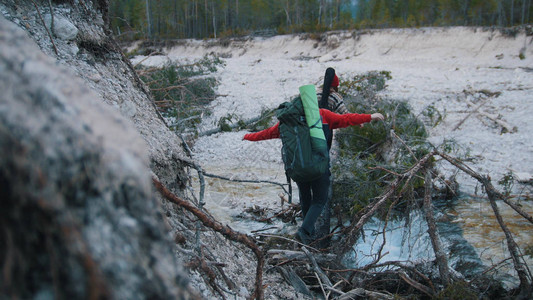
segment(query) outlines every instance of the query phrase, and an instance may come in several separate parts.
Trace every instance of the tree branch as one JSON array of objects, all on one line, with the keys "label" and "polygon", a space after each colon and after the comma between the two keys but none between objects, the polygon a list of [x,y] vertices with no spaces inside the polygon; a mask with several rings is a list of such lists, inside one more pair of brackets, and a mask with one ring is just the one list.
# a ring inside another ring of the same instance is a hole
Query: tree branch
[{"label": "tree branch", "polygon": [[508,249],[512,259],[514,267],[518,275],[520,282],[520,289],[524,291],[531,288],[531,282],[526,271],[525,263],[521,259],[518,247],[510,231],[505,224],[498,207],[496,203],[496,199],[504,199],[499,191],[497,191],[492,184],[489,177],[482,176],[474,171],[470,168],[457,160],[443,153],[438,152],[438,155],[442,157],[454,165],[479,181],[484,187],[497,221],[505,235]]},{"label": "tree branch", "polygon": [[340,242],[336,252],[340,258],[341,257],[351,249],[356,241],[357,234],[364,225],[382,205],[384,205],[389,198],[395,193],[400,183],[404,178],[408,178],[405,184],[407,184],[421,168],[423,168],[428,161],[434,154],[437,150],[434,150],[423,157],[412,167],[407,171],[399,176],[389,185],[389,189],[385,192],[373,203],[367,206],[368,210],[361,216],[357,222],[353,219],[350,226],[346,229],[345,239],[344,237]]},{"label": "tree branch", "polygon": [[[52,35],[47,27],[45,22],[43,18],[35,1],[33,0],[31,0],[35,7],[39,16],[48,35],[50,39],[53,46],[54,51],[57,57],[59,55],[58,52],[58,51],[53,38]],[[50,29],[53,30],[53,28]],[[51,13],[52,15],[52,10]],[[52,17],[53,19],[53,16]]]},{"label": "tree branch", "polygon": [[434,251],[442,282],[446,287],[449,283],[449,279],[448,260],[446,256],[446,253],[443,249],[440,241],[440,237],[437,228],[433,214],[432,198],[431,195],[432,189],[431,185],[432,183],[431,172],[429,168],[426,168],[425,175],[425,187],[424,204],[423,206],[427,223],[428,223],[428,231]]},{"label": "tree branch", "polygon": [[[440,156],[461,170],[474,178],[483,184],[486,179],[479,174],[474,171],[459,160],[441,152],[435,153]],[[489,183],[492,188],[491,190],[494,196],[501,200],[512,208],[523,217],[529,221],[529,222],[533,223],[533,217],[519,207],[498,191]]]},{"label": "tree branch", "polygon": [[237,232],[215,220],[190,203],[178,197],[171,192],[159,181],[154,177],[152,179],[155,187],[166,199],[175,204],[186,209],[194,215],[206,226],[218,232],[230,240],[241,243],[251,249],[256,256],[257,260],[255,290],[252,297],[256,299],[263,299],[264,295],[262,284],[262,275],[264,263],[264,258],[261,249],[258,247],[253,238],[245,234]]}]

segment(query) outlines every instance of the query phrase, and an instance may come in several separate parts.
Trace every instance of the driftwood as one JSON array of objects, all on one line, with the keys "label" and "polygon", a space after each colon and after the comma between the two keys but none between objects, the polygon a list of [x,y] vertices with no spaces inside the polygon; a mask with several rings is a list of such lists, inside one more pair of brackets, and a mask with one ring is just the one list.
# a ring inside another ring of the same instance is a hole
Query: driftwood
[{"label": "driftwood", "polygon": [[386,300],[390,300],[395,299],[395,297],[391,295],[383,293],[373,291],[369,291],[362,288],[358,288],[351,290],[337,298],[339,300],[365,299]]},{"label": "driftwood", "polygon": [[[489,119],[497,124],[502,127],[502,132],[507,132],[511,133],[516,131],[517,130],[513,126],[506,122],[500,119],[498,114],[491,114],[483,110],[481,110],[481,107],[487,103],[487,99],[473,109],[471,112],[456,125],[452,130],[453,131],[457,130],[469,117],[476,113],[481,116],[485,117]],[[469,106],[473,107],[476,105],[466,98],[465,101]]]},{"label": "driftwood", "polygon": [[[272,259],[276,261],[287,260],[305,260],[308,258],[308,254],[304,251],[298,251],[278,249],[272,249],[267,251],[267,256],[272,256]],[[336,259],[336,255],[329,253],[314,253],[313,256],[315,260],[319,263],[328,263]]]},{"label": "driftwood", "polygon": [[328,287],[332,287],[332,283],[324,272],[319,266],[313,255],[309,252],[306,247],[302,247],[302,251],[305,253],[312,265],[320,280],[324,284]]},{"label": "driftwood", "polygon": [[[485,105],[488,101],[485,100],[480,104],[473,110],[468,113],[452,130],[453,131],[457,130],[467,119],[475,113],[477,113],[481,107]],[[469,101],[466,102],[471,106],[474,106],[472,105],[474,104]]]},{"label": "driftwood", "polygon": [[511,133],[516,132],[517,129],[515,128],[511,125],[503,120],[499,119],[500,116],[497,114],[491,114],[487,112],[483,111],[480,111],[479,114],[491,120],[502,127],[502,133]]},{"label": "driftwood", "polygon": [[218,232],[230,240],[241,243],[251,249],[256,256],[257,260],[255,290],[253,294],[253,298],[258,299],[264,299],[264,293],[262,283],[264,260],[262,250],[258,247],[253,238],[249,237],[248,235],[237,232],[215,220],[187,201],[178,197],[171,192],[160,182],[155,178],[153,178],[153,183],[156,188],[167,200],[184,208],[193,214],[202,222],[204,226],[208,227]]},{"label": "driftwood", "polygon": [[280,273],[285,280],[295,288],[295,290],[309,297],[310,297],[314,296],[305,283],[294,271],[291,267],[285,267],[277,266],[276,268]]}]

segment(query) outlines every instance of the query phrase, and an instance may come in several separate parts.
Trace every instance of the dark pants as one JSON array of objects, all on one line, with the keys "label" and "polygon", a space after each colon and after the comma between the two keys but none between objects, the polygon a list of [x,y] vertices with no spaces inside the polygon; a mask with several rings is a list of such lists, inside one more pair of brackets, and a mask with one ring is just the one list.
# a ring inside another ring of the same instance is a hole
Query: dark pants
[{"label": "dark pants", "polygon": [[316,180],[310,182],[296,183],[299,189],[300,203],[303,215],[303,222],[301,228],[310,234],[314,234],[315,230],[315,224],[326,204],[328,199],[328,194],[330,182],[330,175],[327,171],[323,176]]}]

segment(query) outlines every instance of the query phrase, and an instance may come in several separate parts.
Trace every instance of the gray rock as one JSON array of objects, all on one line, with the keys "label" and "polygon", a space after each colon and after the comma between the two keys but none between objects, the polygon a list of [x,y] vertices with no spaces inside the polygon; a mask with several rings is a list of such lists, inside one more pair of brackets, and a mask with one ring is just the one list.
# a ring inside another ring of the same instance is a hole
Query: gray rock
[{"label": "gray rock", "polygon": [[53,29],[52,26],[52,16],[49,14],[45,14],[43,17],[48,28],[52,28],[52,31],[55,36],[63,40],[70,41],[75,39],[78,34],[78,28],[71,22],[66,18],[60,15],[54,15],[53,22]]},{"label": "gray rock", "polygon": [[53,291],[54,298],[69,299],[101,298],[128,299],[181,299],[195,296],[189,289],[186,277],[180,270],[152,187],[149,155],[146,143],[137,132],[133,123],[108,106],[75,75],[41,52],[22,30],[0,17],[0,136],[0,253],[3,253],[0,276],[0,298],[47,299]]}]

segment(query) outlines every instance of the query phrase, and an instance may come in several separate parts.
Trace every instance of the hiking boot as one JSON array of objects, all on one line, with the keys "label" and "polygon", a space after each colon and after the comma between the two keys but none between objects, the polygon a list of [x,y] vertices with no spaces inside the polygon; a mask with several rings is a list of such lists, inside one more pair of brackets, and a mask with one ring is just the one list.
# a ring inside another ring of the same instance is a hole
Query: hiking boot
[{"label": "hiking boot", "polygon": [[300,228],[297,232],[295,236],[296,240],[306,245],[307,245],[311,244],[314,240],[311,234],[308,233],[304,230]]}]

